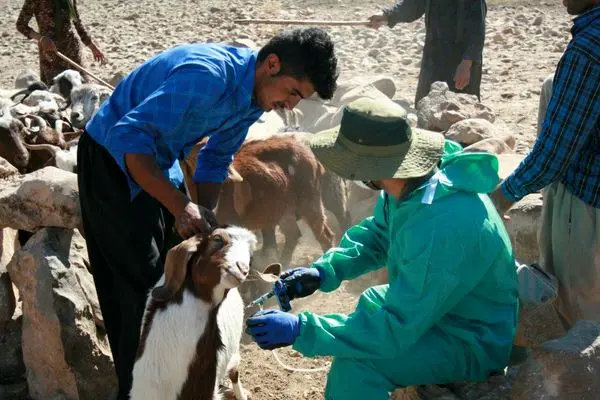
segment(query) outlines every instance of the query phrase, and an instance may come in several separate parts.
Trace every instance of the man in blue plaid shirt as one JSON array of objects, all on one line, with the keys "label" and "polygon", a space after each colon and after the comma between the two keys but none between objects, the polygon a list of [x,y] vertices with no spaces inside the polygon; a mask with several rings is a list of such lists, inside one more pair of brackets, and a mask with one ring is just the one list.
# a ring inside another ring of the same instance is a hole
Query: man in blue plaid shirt
[{"label": "man in blue plaid shirt", "polygon": [[559,298],[556,305],[558,313],[567,330],[579,319],[600,320],[600,0],[562,0],[569,14],[578,16],[571,31],[573,36],[557,67],[553,80],[552,94],[536,141],[531,151],[518,167],[500,186],[492,195],[500,212],[504,213],[516,201],[528,194],[543,189],[544,202],[539,240],[541,263],[548,271],[556,276],[559,282]]},{"label": "man in blue plaid shirt", "polygon": [[[128,398],[147,294],[161,276],[167,251],[178,241],[207,230],[216,223],[212,210],[215,206],[234,154],[242,144],[250,126],[266,111],[279,108],[293,109],[300,100],[316,93],[323,99],[331,98],[336,87],[337,62],[332,41],[326,32],[317,27],[281,32],[259,50],[214,44],[188,44],[175,47],[150,58],[123,79],[87,125],[78,146],[78,179],[82,217],[90,263],[118,378],[120,400]],[[205,137],[209,139],[199,156],[193,180],[197,188],[197,205],[183,193],[183,175],[178,162],[186,157],[194,145]],[[172,234],[174,227],[179,237]]]}]

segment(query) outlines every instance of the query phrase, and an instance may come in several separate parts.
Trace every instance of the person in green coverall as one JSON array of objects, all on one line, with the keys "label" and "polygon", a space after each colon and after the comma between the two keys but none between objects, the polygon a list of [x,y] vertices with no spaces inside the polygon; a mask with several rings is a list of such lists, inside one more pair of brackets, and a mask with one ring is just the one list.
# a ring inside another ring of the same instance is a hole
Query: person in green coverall
[{"label": "person in green coverall", "polygon": [[513,252],[507,231],[488,195],[499,182],[497,157],[486,153],[464,153],[458,144],[444,139],[441,134],[409,128],[404,110],[400,106],[382,105],[370,99],[359,99],[345,107],[340,127],[313,135],[308,145],[326,168],[346,179],[354,180],[381,193],[372,215],[347,231],[338,246],[329,250],[308,268],[294,268],[282,274],[290,298],[306,297],[318,289],[324,292],[335,291],[344,280],[350,280],[387,265],[389,284],[371,287],[362,294],[355,311],[351,315],[302,313],[296,315],[275,310],[259,311],[248,319],[246,330],[262,349],[272,349],[289,345],[305,356],[333,356],[324,398],[335,400],[387,400],[394,389],[411,385],[442,384],[462,380],[485,380],[489,374],[504,368],[510,357],[518,315],[518,285]]}]

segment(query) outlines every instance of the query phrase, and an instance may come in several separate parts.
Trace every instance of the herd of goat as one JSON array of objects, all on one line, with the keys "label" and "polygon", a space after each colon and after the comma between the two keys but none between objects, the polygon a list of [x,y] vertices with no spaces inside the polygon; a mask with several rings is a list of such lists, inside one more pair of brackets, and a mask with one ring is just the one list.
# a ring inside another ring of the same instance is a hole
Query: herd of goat
[{"label": "herd of goat", "polygon": [[83,83],[81,75],[72,69],[55,76],[53,84],[49,88],[30,73],[23,73],[16,79],[15,90],[0,90],[0,157],[5,159],[22,173],[29,173],[47,166],[53,166],[76,173],[76,147],[83,128],[99,107],[103,100],[109,96],[111,91],[102,86],[90,83]]},{"label": "herd of goat", "polygon": [[[303,142],[308,133],[275,132],[260,138],[248,138],[234,158],[233,167],[244,179],[226,183],[216,212],[220,222],[238,224],[262,233],[263,248],[270,256],[277,256],[268,252],[276,250],[275,231],[278,225],[286,239],[280,260],[288,266],[301,234],[297,222],[300,218],[305,221],[324,250],[334,245],[334,236],[325,216],[325,209],[329,210],[336,218],[342,231],[351,224],[348,208],[348,184],[325,170]],[[77,173],[76,152],[78,141],[84,127],[111,92],[107,87],[92,83],[84,83],[78,71],[67,70],[55,77],[52,85],[48,88],[31,73],[23,73],[17,77],[14,90],[0,90],[0,155],[22,173],[29,173],[50,166]],[[186,160],[181,163],[188,188],[193,184],[192,179],[199,147],[206,142],[200,142]]]},{"label": "herd of goat", "polygon": [[[261,231],[264,251],[276,250],[275,231],[278,226],[286,239],[281,254],[270,254],[288,266],[301,234],[297,221],[303,218],[324,251],[334,245],[334,234],[326,218],[325,208],[333,213],[343,231],[351,223],[348,208],[348,183],[325,170],[304,142],[308,133],[275,132],[259,137],[248,137],[234,158],[230,174],[237,177],[225,182],[216,213],[220,222],[239,226],[219,229],[207,236],[198,235],[183,242],[167,255],[164,275],[153,290],[147,304],[138,355],[133,373],[132,399],[203,398],[220,399],[219,384],[229,377],[236,400],[247,400],[247,395],[239,380],[238,364],[240,359],[239,347],[244,309],[237,287],[246,280],[258,279],[272,283],[281,272],[281,264],[273,264],[262,274],[250,271],[249,265],[256,242],[254,231]],[[82,82],[79,72],[67,70],[56,77],[49,89],[32,74],[22,74],[16,79],[15,90],[0,91],[0,155],[24,174],[49,166],[77,173],[76,147],[83,128],[111,92],[103,86]],[[200,141],[186,159],[180,161],[190,195],[194,201],[193,175],[199,151],[206,141]],[[246,301],[262,293],[264,286],[249,287],[241,294]],[[208,241],[202,251],[211,253],[202,257],[198,255],[200,241]],[[172,347],[165,353],[165,343],[171,343]]]}]

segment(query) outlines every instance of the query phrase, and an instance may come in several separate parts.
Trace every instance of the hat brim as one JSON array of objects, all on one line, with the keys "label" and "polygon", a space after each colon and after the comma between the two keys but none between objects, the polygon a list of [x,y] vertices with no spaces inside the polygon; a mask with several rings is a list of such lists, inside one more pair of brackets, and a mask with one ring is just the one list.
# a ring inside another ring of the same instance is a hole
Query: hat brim
[{"label": "hat brim", "polygon": [[337,139],[339,134],[340,126],[337,127],[314,134],[308,139],[308,144],[315,155],[325,168],[330,170],[345,179],[366,181],[371,180],[391,179],[395,178],[402,179],[421,177],[432,171],[440,159],[443,152],[444,138],[442,134],[413,127],[413,139],[407,153],[390,156],[360,156],[350,151]]}]

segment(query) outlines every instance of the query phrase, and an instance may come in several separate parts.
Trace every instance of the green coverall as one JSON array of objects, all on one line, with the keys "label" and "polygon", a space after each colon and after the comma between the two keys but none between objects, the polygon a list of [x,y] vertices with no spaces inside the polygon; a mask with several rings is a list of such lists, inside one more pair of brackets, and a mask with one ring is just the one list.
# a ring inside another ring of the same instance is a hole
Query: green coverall
[{"label": "green coverall", "polygon": [[326,293],[337,289],[343,280],[349,280],[387,265],[389,284],[369,288],[361,296],[355,311],[349,315],[336,314],[318,315],[306,312],[300,314],[300,334],[292,348],[307,356],[334,356],[325,392],[325,399],[343,400],[385,400],[395,388],[413,385],[441,384],[462,380],[485,380],[491,372],[503,369],[508,362],[516,329],[518,309],[518,287],[513,252],[507,231],[493,204],[486,193],[490,193],[498,182],[498,160],[494,155],[481,153],[464,153],[458,144],[447,140],[439,172],[401,202],[383,193],[375,207],[374,214],[346,232],[338,247],[331,249],[315,262],[326,273],[320,289]]}]

